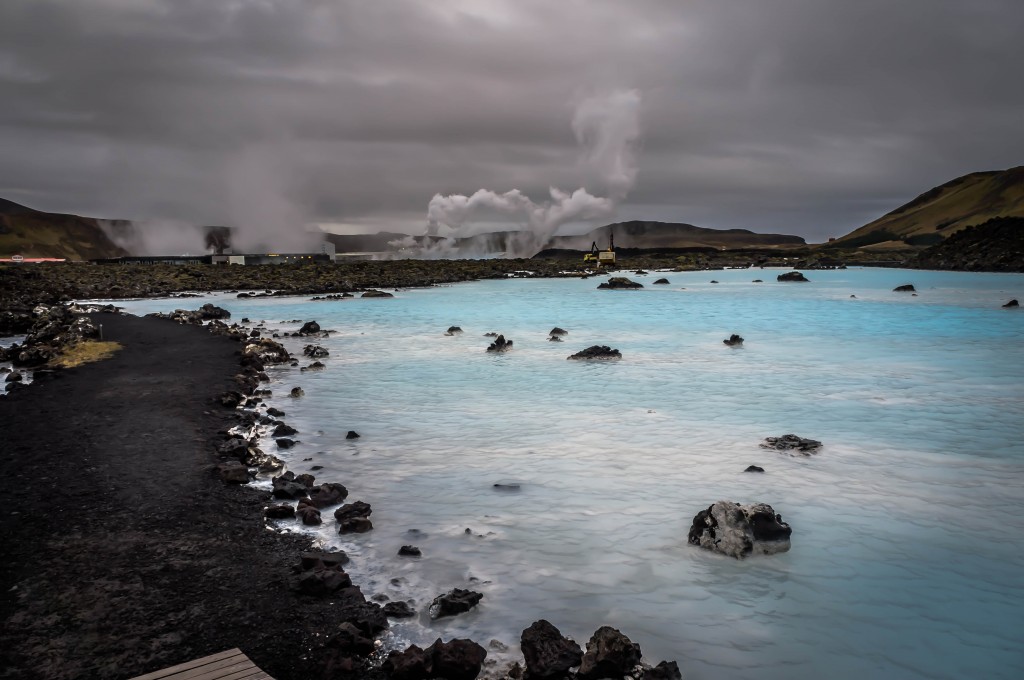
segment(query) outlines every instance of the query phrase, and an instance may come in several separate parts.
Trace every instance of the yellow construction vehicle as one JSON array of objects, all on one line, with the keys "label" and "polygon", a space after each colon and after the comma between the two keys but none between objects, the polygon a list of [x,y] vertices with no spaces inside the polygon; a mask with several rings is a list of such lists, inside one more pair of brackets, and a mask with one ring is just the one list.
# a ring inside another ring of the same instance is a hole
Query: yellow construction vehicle
[{"label": "yellow construction vehicle", "polygon": [[614,241],[613,234],[609,233],[609,245],[608,249],[603,251],[599,250],[596,241],[592,242],[591,251],[583,256],[583,263],[593,263],[599,266],[603,265],[608,266],[614,265],[616,261],[616,257],[614,247]]}]

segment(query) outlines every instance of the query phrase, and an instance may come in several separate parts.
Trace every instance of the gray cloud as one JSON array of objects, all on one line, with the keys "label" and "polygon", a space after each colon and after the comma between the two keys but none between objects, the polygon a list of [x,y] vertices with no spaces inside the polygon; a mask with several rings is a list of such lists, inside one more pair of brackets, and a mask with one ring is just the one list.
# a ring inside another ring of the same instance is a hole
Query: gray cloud
[{"label": "gray cloud", "polygon": [[0,6],[0,195],[35,207],[103,216],[246,225],[261,243],[280,233],[279,247],[299,237],[303,221],[335,222],[396,231],[423,231],[432,196],[518,189],[536,201],[548,197],[548,187],[601,189],[581,163],[571,122],[578,103],[598,92],[635,89],[643,96],[636,181],[618,216],[797,233],[814,240],[847,232],[919,193],[962,173],[1024,164],[1024,90],[1016,86],[1024,56],[1024,9],[1019,0],[865,0],[709,0],[629,2],[566,0],[379,2],[315,0],[4,0]]}]

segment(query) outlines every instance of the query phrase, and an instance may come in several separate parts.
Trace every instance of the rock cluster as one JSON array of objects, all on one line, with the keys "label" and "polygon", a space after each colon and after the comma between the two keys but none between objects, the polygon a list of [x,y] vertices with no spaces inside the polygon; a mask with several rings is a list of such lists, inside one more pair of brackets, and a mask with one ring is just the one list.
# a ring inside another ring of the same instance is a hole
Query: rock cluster
[{"label": "rock cluster", "polygon": [[756,503],[745,505],[729,501],[718,501],[696,515],[688,534],[688,543],[739,559],[754,554],[771,554],[788,551],[790,544],[791,527],[782,521],[781,515],[777,514],[771,506],[763,503]]},{"label": "rock cluster", "polygon": [[608,346],[602,346],[594,345],[567,357],[570,360],[617,360],[622,358],[620,351],[617,349],[613,349]]},{"label": "rock cluster", "polygon": [[373,513],[370,505],[361,501],[343,505],[335,511],[334,515],[338,523],[338,534],[359,533],[364,533],[373,529],[369,516]]},{"label": "rock cluster", "polygon": [[777,437],[767,437],[760,445],[761,448],[766,448],[784,452],[790,452],[801,453],[805,455],[810,455],[819,451],[822,446],[822,442],[815,440],[803,438],[793,434],[787,434]]},{"label": "rock cluster", "polygon": [[425,649],[412,645],[402,652],[391,651],[381,668],[394,680],[426,680],[434,678],[443,678],[447,680],[474,680],[480,672],[488,652],[478,644],[468,639],[455,639],[445,643],[439,637],[432,645]]},{"label": "rock cluster", "polygon": [[[639,680],[682,680],[676,662],[662,662],[653,668],[641,662],[642,655],[640,647],[617,629],[607,626],[598,628],[587,643],[585,652],[576,642],[566,637],[551,623],[543,619],[535,622],[522,632],[520,643],[529,680],[552,680],[574,677],[578,680],[598,680],[602,678],[635,678]],[[576,673],[572,674],[571,669],[577,667]]]},{"label": "rock cluster", "polygon": [[628,290],[633,289],[640,289],[644,287],[642,284],[633,281],[625,277],[611,277],[608,281],[599,284],[598,289]]},{"label": "rock cluster", "polygon": [[29,317],[11,314],[6,317],[4,323],[16,328],[24,329],[25,324],[30,320],[31,324],[27,329],[27,335],[21,344],[15,344],[5,349],[0,347],[0,361],[10,361],[17,366],[37,366],[47,363],[60,355],[63,350],[84,340],[98,338],[99,330],[88,316],[76,314],[64,305],[36,305]]},{"label": "rock cluster", "polygon": [[724,339],[723,342],[725,345],[734,347],[738,346],[742,346],[744,339],[737,334],[732,334],[728,339]]},{"label": "rock cluster", "polygon": [[791,271],[777,276],[777,281],[782,282],[810,282],[800,271]]},{"label": "rock cluster", "polygon": [[506,340],[503,335],[498,335],[494,341],[487,347],[486,352],[505,352],[511,350],[513,345],[513,340]]}]

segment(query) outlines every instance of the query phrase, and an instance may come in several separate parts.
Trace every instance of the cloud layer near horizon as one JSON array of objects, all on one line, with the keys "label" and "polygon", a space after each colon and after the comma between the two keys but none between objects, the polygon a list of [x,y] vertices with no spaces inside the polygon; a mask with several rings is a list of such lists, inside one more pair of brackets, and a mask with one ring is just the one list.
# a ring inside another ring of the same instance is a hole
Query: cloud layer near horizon
[{"label": "cloud layer near horizon", "polygon": [[967,172],[1024,164],[1024,89],[1017,86],[1024,57],[1024,7],[1019,0],[865,0],[781,0],[642,2],[563,0],[376,2],[313,0],[4,0],[0,5],[0,196],[39,208],[108,217],[248,225],[270,238],[286,223],[331,222],[391,231],[424,232],[428,203],[435,194],[471,194],[483,188],[544,199],[550,186],[575,189],[599,182],[581,161],[571,122],[578,103],[603,92],[634,89],[643,95],[635,184],[618,217],[691,222],[703,226],[794,233],[816,240],[847,232],[935,185]]}]

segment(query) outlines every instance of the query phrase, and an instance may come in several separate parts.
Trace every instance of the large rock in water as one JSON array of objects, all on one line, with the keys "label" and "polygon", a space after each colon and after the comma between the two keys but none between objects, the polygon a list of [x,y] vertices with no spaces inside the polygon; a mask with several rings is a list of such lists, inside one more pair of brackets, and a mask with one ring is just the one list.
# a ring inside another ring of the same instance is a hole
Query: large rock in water
[{"label": "large rock in water", "polygon": [[601,283],[598,287],[598,289],[618,289],[623,290],[636,289],[640,289],[644,287],[642,284],[633,281],[625,277],[611,277],[607,282]]},{"label": "large rock in water", "polygon": [[450,591],[435,598],[429,607],[429,613],[431,620],[459,614],[470,610],[482,599],[483,594],[472,591],[455,588]]},{"label": "large rock in water", "polygon": [[602,678],[622,678],[640,664],[642,654],[639,646],[619,631],[608,626],[603,626],[596,631],[587,644],[587,648],[576,676],[578,680],[598,680]]},{"label": "large rock in water", "polygon": [[761,448],[767,448],[785,452],[792,452],[801,453],[805,455],[810,455],[819,451],[822,446],[822,442],[815,440],[803,438],[793,434],[786,434],[779,437],[767,437],[760,445]]},{"label": "large rock in water", "polygon": [[505,352],[511,350],[513,345],[513,340],[506,340],[503,335],[498,335],[496,339],[487,347],[486,352]]},{"label": "large rock in water", "polygon": [[599,346],[595,345],[587,348],[568,357],[569,360],[617,360],[623,357],[618,349],[613,349],[607,346]]},{"label": "large rock in water", "polygon": [[521,632],[521,647],[525,661],[527,671],[531,680],[545,680],[565,677],[569,669],[580,665],[584,653],[577,643],[563,636],[557,627],[542,618]]},{"label": "large rock in water", "polygon": [[800,271],[791,271],[777,276],[777,281],[782,282],[810,282]]},{"label": "large rock in water", "polygon": [[696,515],[688,534],[688,543],[739,559],[752,554],[771,554],[788,551],[790,547],[791,528],[771,506],[763,503],[744,505],[729,501],[718,501]]},{"label": "large rock in water", "polygon": [[403,652],[391,651],[382,667],[392,680],[427,680],[431,678],[444,678],[448,680],[473,680],[479,673],[487,654],[483,647],[468,639],[456,639],[446,643],[439,638],[425,650],[415,645],[411,645]]}]

